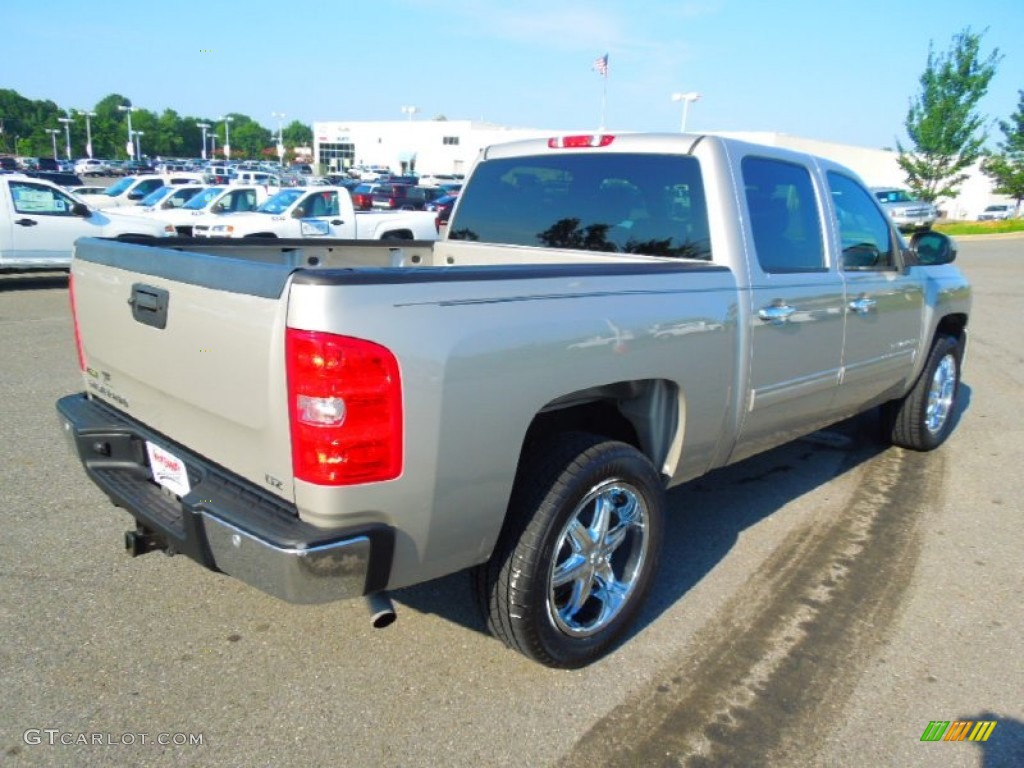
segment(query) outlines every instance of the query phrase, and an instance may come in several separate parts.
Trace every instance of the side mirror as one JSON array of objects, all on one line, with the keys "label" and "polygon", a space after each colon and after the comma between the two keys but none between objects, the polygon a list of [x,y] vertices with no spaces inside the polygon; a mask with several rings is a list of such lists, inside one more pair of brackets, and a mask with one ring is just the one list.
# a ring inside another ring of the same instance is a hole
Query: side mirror
[{"label": "side mirror", "polygon": [[911,237],[909,266],[937,266],[952,263],[955,259],[957,254],[956,241],[942,233],[929,230],[916,233]]},{"label": "side mirror", "polygon": [[127,194],[127,199],[132,200],[139,200],[143,199],[145,195],[141,192],[134,191]]},{"label": "side mirror", "polygon": [[90,218],[93,212],[88,206],[83,203],[75,203],[72,208],[72,214],[75,216],[85,218]]}]

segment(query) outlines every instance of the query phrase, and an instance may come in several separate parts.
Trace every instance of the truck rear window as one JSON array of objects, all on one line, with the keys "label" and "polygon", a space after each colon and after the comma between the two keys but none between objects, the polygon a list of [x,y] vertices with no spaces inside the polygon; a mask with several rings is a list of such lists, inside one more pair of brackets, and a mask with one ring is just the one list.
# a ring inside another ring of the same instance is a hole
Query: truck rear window
[{"label": "truck rear window", "polygon": [[670,155],[584,152],[492,159],[477,165],[449,227],[448,239],[502,244],[638,254],[710,260],[711,254],[706,203],[698,161],[693,157]]}]

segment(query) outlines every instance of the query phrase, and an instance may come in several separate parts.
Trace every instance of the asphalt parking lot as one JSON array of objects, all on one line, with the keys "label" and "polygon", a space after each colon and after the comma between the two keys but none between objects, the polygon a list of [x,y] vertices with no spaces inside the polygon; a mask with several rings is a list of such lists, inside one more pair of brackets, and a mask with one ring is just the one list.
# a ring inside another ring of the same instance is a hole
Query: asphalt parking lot
[{"label": "asphalt parking lot", "polygon": [[[130,521],[88,481],[63,442],[53,405],[56,398],[80,388],[64,275],[0,275],[0,382],[3,388],[0,488],[5,534],[0,540],[0,685],[0,754],[9,766],[173,765],[376,766],[1024,766],[1024,526],[1020,525],[1024,483],[1024,332],[1016,321],[1024,300],[1024,238],[963,241],[959,263],[975,285],[962,415],[950,443],[931,455],[886,449],[871,440],[872,418],[868,415],[673,490],[664,569],[637,631],[612,655],[582,671],[553,671],[530,663],[485,635],[464,573],[394,594],[399,620],[387,630],[373,630],[361,600],[314,607],[288,605],[176,556],[126,557],[121,538]],[[933,721],[996,721],[987,742],[921,742],[924,730]]]}]

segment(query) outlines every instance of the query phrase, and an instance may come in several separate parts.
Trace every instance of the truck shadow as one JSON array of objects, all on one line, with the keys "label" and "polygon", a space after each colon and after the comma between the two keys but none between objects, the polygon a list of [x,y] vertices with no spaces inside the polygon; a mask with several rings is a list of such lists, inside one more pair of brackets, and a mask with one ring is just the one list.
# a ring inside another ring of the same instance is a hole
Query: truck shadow
[{"label": "truck shadow", "polygon": [[[664,549],[657,580],[644,608],[623,642],[636,635],[700,583],[726,557],[743,532],[807,493],[826,484],[890,449],[881,439],[880,418],[876,409],[694,480],[669,491]],[[424,613],[432,614],[485,634],[487,628],[477,609],[471,577],[465,572],[393,592],[395,602]],[[970,405],[971,389],[965,384],[961,386],[960,405],[954,417],[958,421]]]},{"label": "truck shadow", "polygon": [[68,271],[41,273],[5,273],[0,270],[0,292],[7,291],[34,290],[59,289],[66,289],[68,285]]},{"label": "truck shadow", "polygon": [[1024,722],[1011,718],[1002,718],[989,710],[970,718],[964,717],[957,718],[962,721],[970,720],[976,723],[983,721],[995,721],[996,725],[985,742],[969,742],[982,751],[982,759],[980,765],[984,768],[1018,768],[1024,764]]}]

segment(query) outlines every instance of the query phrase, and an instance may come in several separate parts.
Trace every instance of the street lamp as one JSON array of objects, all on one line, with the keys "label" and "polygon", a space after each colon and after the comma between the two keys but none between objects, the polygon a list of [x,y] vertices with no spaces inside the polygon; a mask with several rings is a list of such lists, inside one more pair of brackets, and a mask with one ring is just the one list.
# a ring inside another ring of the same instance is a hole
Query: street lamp
[{"label": "street lamp", "polygon": [[64,124],[66,143],[66,159],[70,161],[71,157],[70,130],[69,126],[73,122],[73,118],[67,117],[58,118],[58,121]]},{"label": "street lamp", "polygon": [[225,139],[223,147],[223,152],[226,160],[230,160],[230,135],[229,130],[230,122],[234,120],[232,116],[220,116],[218,119],[224,122],[225,130]]},{"label": "street lamp", "polygon": [[688,92],[684,93],[673,93],[671,97],[673,101],[683,101],[683,106],[681,128],[682,133],[686,133],[686,124],[689,104],[699,99],[701,94],[695,92]]},{"label": "street lamp", "polygon": [[207,153],[206,149],[207,145],[206,134],[207,129],[211,127],[210,124],[204,123],[196,123],[196,126],[201,128],[202,132],[202,147],[201,154],[204,161],[207,159]]},{"label": "street lamp", "polygon": [[285,113],[272,112],[272,116],[278,119],[278,130],[277,151],[279,158],[279,162],[283,167],[284,161],[285,148],[283,142],[283,120],[286,116]]},{"label": "street lamp", "polygon": [[87,133],[86,153],[90,160],[93,156],[93,152],[91,138],[91,127],[90,118],[96,116],[95,112],[76,110],[77,113],[85,117]]},{"label": "street lamp", "polygon": [[409,115],[407,119],[411,121],[415,113],[419,111],[418,107],[409,105],[410,106],[402,106],[401,110],[403,113]]},{"label": "street lamp", "polygon": [[141,147],[141,138],[144,134],[144,131],[140,130],[135,130],[133,134],[135,138],[135,150],[137,159],[141,160],[142,156]]},{"label": "street lamp", "polygon": [[212,159],[216,160],[216,147],[217,137],[216,133],[212,133],[210,138],[211,140],[211,151]]},{"label": "street lamp", "polygon": [[137,109],[137,107],[126,105],[119,105],[117,110],[127,112],[128,140],[126,146],[126,151],[129,156],[129,159],[136,159],[133,155],[133,134],[131,120],[131,113]]},{"label": "street lamp", "polygon": [[57,154],[56,135],[60,132],[59,129],[49,128],[44,130],[51,135],[53,148],[53,157],[55,161],[58,155]]}]

